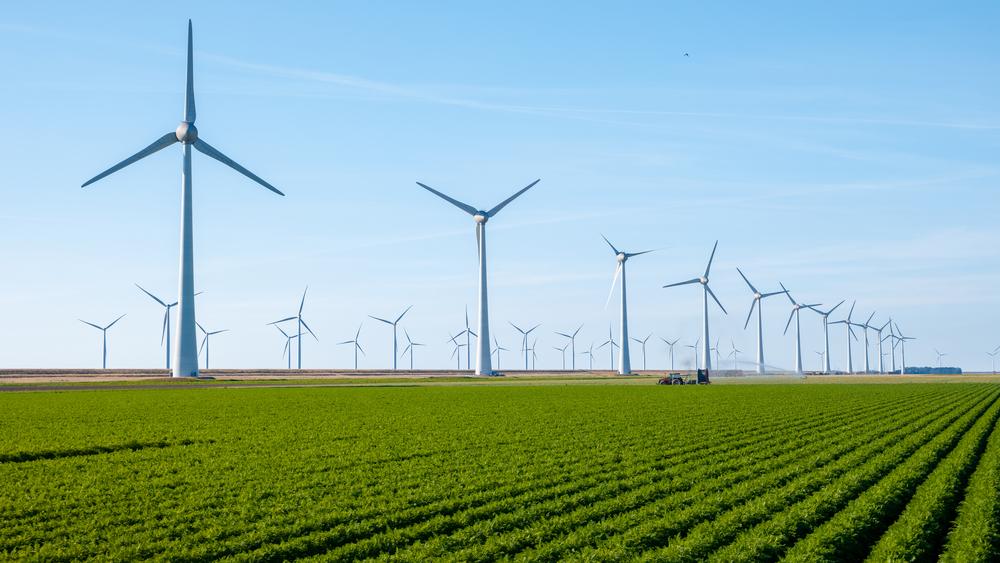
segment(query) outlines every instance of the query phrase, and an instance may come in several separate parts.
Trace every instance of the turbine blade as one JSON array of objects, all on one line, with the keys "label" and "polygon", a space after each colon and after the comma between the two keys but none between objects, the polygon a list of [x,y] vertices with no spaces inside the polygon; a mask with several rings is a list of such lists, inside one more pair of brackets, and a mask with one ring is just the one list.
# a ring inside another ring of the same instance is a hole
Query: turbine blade
[{"label": "turbine blade", "polygon": [[289,349],[291,340],[286,338],[286,342],[284,347],[283,352],[282,358],[284,359]]},{"label": "turbine blade", "polygon": [[308,290],[308,286],[305,287],[300,303],[300,306],[298,310],[298,316],[300,316],[301,317],[304,306],[304,302]]},{"label": "turbine blade", "polygon": [[616,256],[619,252],[617,248],[602,234],[601,236],[605,241],[611,248]]},{"label": "turbine blade", "polygon": [[294,320],[298,317],[294,316],[290,316],[292,317],[288,317],[269,323],[266,324],[271,325],[275,325],[279,323],[286,322],[292,320]]},{"label": "turbine blade", "polygon": [[793,298],[792,298],[788,289],[782,284],[784,283],[779,282],[779,284],[782,288],[783,292],[787,297],[792,304],[795,305],[797,304]]},{"label": "turbine blade", "polygon": [[700,278],[694,278],[692,279],[662,286],[663,288],[667,288],[696,283],[700,282]]},{"label": "turbine blade", "polygon": [[705,272],[704,277],[708,278],[716,249],[717,249],[718,241],[716,241],[713,247]]},{"label": "turbine blade", "polygon": [[108,325],[104,329],[104,330],[108,330],[109,329],[113,326],[119,321],[127,315],[123,314]]},{"label": "turbine blade", "polygon": [[786,326],[783,332],[783,334],[787,334],[788,328],[790,327],[790,323],[795,313],[795,309],[793,309],[790,314],[787,323],[786,321]]},{"label": "turbine blade", "polygon": [[788,294],[787,290],[781,290],[783,291],[778,291],[766,293],[761,294],[761,298],[765,298],[782,294]]},{"label": "turbine blade", "polygon": [[167,304],[137,284],[135,284],[137,288],[138,288],[144,293],[154,300],[159,304],[162,306],[167,307]]},{"label": "turbine blade", "polygon": [[366,354],[363,348],[359,343],[355,343],[359,351],[364,355],[366,355]]},{"label": "turbine blade", "polygon": [[222,333],[227,332],[230,330],[228,329],[221,329],[223,330],[219,330],[208,333],[208,335],[213,335]]},{"label": "turbine blade", "polygon": [[85,187],[127,166],[167,147],[178,142],[175,132],[171,132],[164,135],[140,151],[122,161],[87,181],[80,186]]},{"label": "turbine blade", "polygon": [[307,324],[303,318],[301,321],[303,326],[307,329],[307,330],[314,338],[314,339],[318,341],[318,338]]},{"label": "turbine blade", "polygon": [[605,309],[607,308],[613,295],[614,291],[617,281],[622,269],[622,265],[619,261],[614,273],[612,282],[606,302]]},{"label": "turbine blade", "polygon": [[759,293],[755,287],[750,283],[748,279],[741,270],[737,267],[737,270],[740,275],[751,290],[754,294]]},{"label": "turbine blade", "polygon": [[830,314],[845,302],[845,300],[842,300],[842,301],[832,308],[825,314],[829,315]]},{"label": "turbine blade", "polygon": [[393,324],[391,321],[384,319],[376,317],[369,315],[369,317],[387,324],[391,325]]},{"label": "turbine blade", "polygon": [[849,323],[848,326],[848,328],[851,335],[851,337],[852,335],[857,342],[858,338],[854,332],[852,327]]},{"label": "turbine blade", "polygon": [[757,300],[755,298],[753,301],[746,320],[744,328],[746,330],[752,317],[752,314],[757,304]]},{"label": "turbine blade", "polygon": [[99,330],[104,330],[104,328],[93,323],[88,322],[81,319],[77,319],[79,320],[83,323],[91,326]]},{"label": "turbine blade", "polygon": [[184,122],[193,123],[196,117],[196,113],[193,78],[193,37],[192,22],[189,18],[188,34],[187,55],[186,97],[185,99]]},{"label": "turbine blade", "polygon": [[573,337],[574,337],[581,331],[583,327],[582,323],[573,333]]},{"label": "turbine blade", "polygon": [[208,335],[206,333],[206,335],[203,339],[198,351],[199,355],[201,354],[203,350],[208,339]]},{"label": "turbine blade", "polygon": [[254,181],[262,186],[279,195],[284,196],[284,194],[276,188],[231,159],[210,145],[201,138],[199,138],[193,144],[194,148],[206,155],[226,165]]},{"label": "turbine blade", "polygon": [[707,292],[711,295],[713,299],[723,311],[724,313],[728,315],[727,311],[718,299],[714,293],[711,289],[707,284],[705,284],[705,288]]},{"label": "turbine blade", "polygon": [[521,195],[540,181],[540,179],[536,179],[536,180],[520,190],[511,196],[495,206],[488,211],[488,216],[491,217],[495,216],[500,210],[512,201]]},{"label": "turbine blade", "polygon": [[161,334],[161,347],[164,344],[167,331],[167,326],[169,318],[169,308],[165,312],[164,317]]},{"label": "turbine blade", "polygon": [[[279,331],[283,335],[287,338],[290,336],[279,326],[275,325],[274,325]],[[274,324],[272,323],[268,323],[272,325]]]},{"label": "turbine blade", "polygon": [[473,216],[477,215],[479,210],[471,206],[448,196],[443,193],[420,182],[415,182],[420,186],[425,189],[445,200],[462,210]]},{"label": "turbine blade", "polygon": [[395,323],[392,324],[394,324],[399,322],[406,314],[412,307],[414,305],[410,305],[397,317]]},{"label": "turbine blade", "polygon": [[509,324],[513,327],[519,332],[523,334],[527,334],[523,330],[513,323],[509,321]]},{"label": "turbine blade", "polygon": [[876,313],[876,312],[873,311],[872,313],[864,324],[866,325],[870,324],[871,321],[874,317]]},{"label": "turbine blade", "polygon": [[849,320],[851,319],[853,312],[854,309],[856,304],[856,300],[853,302],[848,315],[847,318]]}]

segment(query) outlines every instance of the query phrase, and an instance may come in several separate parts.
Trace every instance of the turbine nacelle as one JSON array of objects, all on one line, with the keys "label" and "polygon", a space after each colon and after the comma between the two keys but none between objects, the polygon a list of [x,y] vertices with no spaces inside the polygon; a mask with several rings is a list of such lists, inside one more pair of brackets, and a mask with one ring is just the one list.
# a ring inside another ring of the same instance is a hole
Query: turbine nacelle
[{"label": "turbine nacelle", "polygon": [[474,221],[478,224],[485,224],[489,219],[489,213],[481,210],[476,212],[476,213],[473,217]]},{"label": "turbine nacelle", "polygon": [[186,144],[194,144],[198,139],[198,131],[193,122],[182,121],[178,126],[175,132],[176,137],[179,142]]},{"label": "turbine nacelle", "polygon": [[623,263],[628,259],[628,255],[623,252],[621,252],[616,255],[616,258],[619,263]]},{"label": "turbine nacelle", "polygon": [[707,277],[703,276],[698,278],[699,283],[703,285],[707,285],[709,281],[709,280]]}]

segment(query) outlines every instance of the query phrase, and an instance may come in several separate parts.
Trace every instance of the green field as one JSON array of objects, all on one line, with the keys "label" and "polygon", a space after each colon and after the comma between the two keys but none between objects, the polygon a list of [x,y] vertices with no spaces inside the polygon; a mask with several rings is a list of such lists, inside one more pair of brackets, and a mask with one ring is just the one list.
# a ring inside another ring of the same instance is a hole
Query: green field
[{"label": "green field", "polygon": [[85,559],[255,560],[384,558],[401,560],[456,559],[732,561],[909,560],[987,561],[1000,559],[1000,386],[994,384],[742,385],[738,386],[573,385],[346,388],[258,388],[150,389],[0,393],[0,555],[12,559]]}]

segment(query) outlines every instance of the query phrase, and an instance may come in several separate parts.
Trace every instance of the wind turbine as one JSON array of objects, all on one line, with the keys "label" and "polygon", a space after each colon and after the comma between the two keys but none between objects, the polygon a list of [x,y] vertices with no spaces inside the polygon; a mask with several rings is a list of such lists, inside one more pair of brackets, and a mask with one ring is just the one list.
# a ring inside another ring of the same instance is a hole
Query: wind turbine
[{"label": "wind turbine", "polygon": [[183,151],[181,213],[181,246],[178,308],[179,312],[175,338],[173,377],[198,377],[198,358],[194,295],[193,218],[193,191],[191,159],[191,147],[228,166],[278,195],[284,194],[204,141],[195,126],[196,113],[193,78],[193,51],[192,24],[189,19],[187,49],[186,95],[183,120],[175,131],[165,134],[145,148],[87,181],[81,187],[85,187],[140,160],[176,143],[181,143]]},{"label": "wind turbine", "polygon": [[673,371],[674,369],[674,346],[678,343],[680,339],[675,339],[674,341],[670,341],[666,339],[661,337],[660,339],[669,347],[669,356],[670,370]]},{"label": "wind turbine", "polygon": [[536,180],[498,204],[488,211],[479,210],[417,181],[418,185],[436,195],[472,216],[476,224],[476,229],[479,269],[479,284],[478,291],[479,313],[478,323],[476,375],[492,375],[489,331],[488,308],[486,242],[486,223],[508,204],[540,181]]},{"label": "wind turbine", "polygon": [[588,356],[589,360],[589,370],[593,372],[593,358],[594,356],[593,351],[594,345],[592,342],[587,350],[580,353],[580,355],[584,355]]},{"label": "wind turbine", "polygon": [[109,324],[103,327],[93,323],[79,319],[81,322],[102,331],[102,369],[107,369],[107,331],[126,315],[123,314],[119,317]]},{"label": "wind turbine", "polygon": [[495,347],[493,351],[497,357],[497,370],[501,370],[501,352],[504,351],[509,351],[509,350],[501,346],[494,335],[494,341]]},{"label": "wind turbine", "polygon": [[721,354],[719,344],[721,339],[717,338],[716,345],[712,349],[715,353],[716,357],[716,361],[715,365],[720,367],[721,363]]},{"label": "wind turbine", "polygon": [[885,354],[883,351],[883,342],[890,336],[883,337],[883,333],[891,321],[888,321],[880,327],[876,329],[873,325],[871,328],[876,331],[878,338],[878,352],[879,356],[878,367],[878,374],[885,374],[884,365],[884,358]]},{"label": "wind turbine", "polygon": [[[459,343],[457,339],[463,334],[461,332],[451,337],[449,341],[454,345],[454,349],[451,357],[456,359],[456,370],[461,370],[461,360],[460,349],[466,345]],[[394,350],[395,348],[395,342],[394,344]]]},{"label": "wind turbine", "polygon": [[297,338],[301,335],[295,334],[290,335],[284,331],[281,327],[277,325],[273,325],[285,338],[285,345],[283,349],[283,360],[287,356],[287,369],[292,369],[291,362],[291,349],[290,351],[291,340]]},{"label": "wind turbine", "polygon": [[134,285],[164,308],[164,312],[163,327],[161,335],[161,346],[166,342],[165,354],[166,358],[166,369],[170,371],[171,361],[171,356],[172,352],[170,342],[170,310],[177,305],[177,302],[167,303],[140,286],[136,284]]},{"label": "wind turbine", "polygon": [[696,372],[699,368],[698,357],[698,346],[700,341],[700,337],[693,345],[685,345],[686,348],[691,348],[693,352],[694,356],[694,364]]},{"label": "wind turbine", "polygon": [[937,356],[937,360],[938,366],[936,367],[940,368],[942,367],[942,363],[941,361],[943,357],[949,355],[946,353],[942,353],[935,348],[934,350]]},{"label": "wind turbine", "polygon": [[[397,343],[397,325],[405,315],[412,307],[412,305],[410,305],[393,321],[369,315],[369,317],[392,326],[393,335],[392,338],[392,369],[396,371],[397,367],[398,350]],[[460,333],[453,338],[455,338],[462,335]],[[457,369],[460,369],[460,362]]]},{"label": "wind turbine", "polygon": [[731,341],[732,350],[730,354],[733,358],[734,371],[739,371],[738,364],[738,354],[743,352],[735,347],[735,342]]},{"label": "wind turbine", "polygon": [[869,318],[865,322],[854,326],[859,326],[864,332],[865,357],[864,360],[864,373],[871,373],[869,344],[868,331],[870,329],[875,329],[870,324],[876,313],[873,311]]},{"label": "wind turbine", "polygon": [[631,339],[633,340],[641,345],[642,354],[643,362],[643,371],[646,371],[647,367],[646,366],[646,345],[649,339],[651,338],[652,334],[650,333],[647,337],[643,339],[633,338]]},{"label": "wind turbine", "polygon": [[358,367],[358,352],[359,350],[362,354],[366,354],[360,344],[359,339],[360,333],[363,323],[361,323],[358,328],[356,332],[355,339],[341,342],[339,342],[338,345],[352,344],[354,352],[354,370],[357,371]]},{"label": "wind turbine", "polygon": [[304,320],[302,316],[304,306],[304,302],[308,289],[307,285],[301,299],[297,314],[294,316],[287,317],[267,324],[276,325],[281,323],[293,320],[297,321],[297,329],[296,333],[297,339],[297,369],[302,369],[302,328],[305,327],[309,334],[313,336],[317,342],[318,338]]},{"label": "wind turbine", "polygon": [[889,330],[889,334],[888,338],[891,338],[891,347],[890,351],[891,355],[891,373],[896,373],[896,359],[895,350],[898,344],[898,336],[896,336],[893,326],[893,322],[890,316],[888,323]]},{"label": "wind turbine", "polygon": [[607,341],[598,346],[598,351],[605,346],[610,346],[609,351],[610,365],[609,369],[614,370],[614,347],[621,347],[613,339],[612,329],[609,323],[609,337]]},{"label": "wind turbine", "polygon": [[896,330],[899,334],[898,335],[898,340],[900,347],[901,370],[900,373],[901,375],[905,375],[906,364],[905,359],[905,341],[915,340],[915,338],[905,336],[902,332],[897,323],[895,325]]},{"label": "wind turbine", "polygon": [[847,373],[849,374],[854,373],[852,352],[851,337],[858,341],[858,339],[851,326],[859,326],[851,320],[856,301],[854,301],[846,319],[840,320],[828,324],[844,324],[847,330]]},{"label": "wind turbine", "polygon": [[[567,343],[562,348],[553,346],[553,349],[561,352],[562,366],[562,370],[566,370],[566,360],[565,353],[571,344]],[[531,349],[534,351],[534,348]]]},{"label": "wind turbine", "polygon": [[711,254],[705,271],[702,276],[685,281],[662,286],[666,288],[696,283],[702,284],[704,296],[703,334],[702,337],[706,343],[703,352],[703,361],[706,373],[711,370],[711,360],[709,330],[708,297],[710,295],[724,313],[728,314],[724,307],[709,287],[709,276],[710,270],[718,242],[716,241]]},{"label": "wind turbine", "polygon": [[571,333],[564,333],[556,331],[556,334],[567,338],[570,340],[571,348],[571,369],[575,371],[575,358],[576,354],[575,349],[575,338],[580,331],[584,325],[580,325],[576,330]]},{"label": "wind turbine", "polygon": [[747,328],[755,308],[756,307],[758,313],[757,320],[757,354],[756,358],[757,368],[756,370],[759,375],[765,373],[765,368],[763,340],[762,305],[763,299],[783,293],[787,293],[787,291],[778,291],[766,293],[762,293],[753,285],[738,267],[737,270],[753,294],[753,301],[746,320],[744,330]]},{"label": "wind turbine", "polygon": [[821,366],[821,372],[825,367],[825,352],[823,351],[815,351],[816,354],[820,356]]},{"label": "wind turbine", "polygon": [[629,345],[627,310],[627,289],[625,267],[627,260],[635,256],[641,255],[653,251],[649,250],[633,253],[619,251],[602,233],[602,237],[615,254],[617,263],[608,297],[605,306],[609,303],[620,275],[621,279],[620,326],[620,333],[619,337],[620,347],[618,373],[622,375],[626,375],[631,373]]},{"label": "wind turbine", "polygon": [[823,323],[824,339],[824,353],[823,357],[824,361],[824,366],[823,373],[831,373],[829,337],[829,316],[846,301],[843,300],[827,311],[823,311],[816,308],[810,308],[815,312],[821,315]]},{"label": "wind turbine", "polygon": [[795,365],[795,371],[798,375],[803,373],[803,363],[801,345],[800,311],[804,308],[814,309],[822,304],[801,304],[795,301],[783,284],[780,284],[786,296],[793,306],[788,319],[784,332],[786,334],[794,316],[796,323]]},{"label": "wind turbine", "polygon": [[470,336],[474,336],[478,337],[475,332],[471,331],[469,324],[468,311],[466,306],[465,315],[465,328],[464,332],[466,337],[466,349],[467,369],[471,369],[471,341]]},{"label": "wind turbine", "polygon": [[228,332],[228,329],[224,329],[215,331],[206,331],[200,324],[196,323],[197,328],[203,332],[204,336],[199,351],[199,355],[203,349],[205,353],[205,368],[207,371],[210,367],[209,361],[210,359],[210,349],[209,338],[214,335],[226,332]]},{"label": "wind turbine", "polygon": [[992,352],[986,352],[987,355],[991,358],[992,368],[992,375],[996,375],[996,361],[997,351],[996,349]]},{"label": "wind turbine", "polygon": [[408,352],[410,356],[410,371],[414,371],[413,351],[416,346],[425,346],[425,344],[417,342],[412,341],[407,332],[404,328],[404,334],[407,341],[407,345],[402,354],[405,356]]},{"label": "wind turbine", "polygon": [[538,328],[540,324],[535,326],[527,331],[523,330],[512,322],[510,322],[511,326],[521,333],[522,337],[522,348],[521,350],[524,354],[524,368],[527,372],[529,368],[528,342],[527,338],[529,334]]}]

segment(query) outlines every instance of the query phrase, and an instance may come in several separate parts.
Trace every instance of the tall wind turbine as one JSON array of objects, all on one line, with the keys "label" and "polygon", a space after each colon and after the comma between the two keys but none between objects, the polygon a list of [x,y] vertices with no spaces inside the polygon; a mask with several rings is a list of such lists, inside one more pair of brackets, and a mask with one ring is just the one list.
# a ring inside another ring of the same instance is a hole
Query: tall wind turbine
[{"label": "tall wind turbine", "polygon": [[341,342],[337,343],[340,345],[352,344],[354,354],[354,370],[357,371],[358,367],[358,354],[359,350],[362,354],[366,354],[365,353],[359,341],[360,332],[363,325],[361,322],[356,332],[355,339]]},{"label": "tall wind turbine", "polygon": [[282,358],[284,359],[287,354],[287,369],[292,369],[291,360],[291,340],[301,337],[297,334],[290,335],[284,331],[281,327],[277,325],[273,325],[285,338],[285,345],[284,345]]},{"label": "tall wind turbine", "polygon": [[407,345],[402,354],[404,356],[409,352],[410,360],[410,371],[413,371],[414,367],[414,362],[413,358],[414,352],[414,348],[418,346],[425,346],[425,344],[417,342],[412,341],[407,332],[404,328],[404,335],[407,341]]},{"label": "tall wind turbine", "polygon": [[940,368],[942,367],[942,358],[948,355],[947,353],[942,353],[935,348],[934,350],[936,355],[937,355],[937,367]]},{"label": "tall wind turbine", "polygon": [[562,348],[554,346],[553,349],[561,352],[562,366],[562,370],[566,370],[566,351],[571,344],[567,343]]},{"label": "tall wind turbine", "polygon": [[199,355],[203,349],[205,353],[205,368],[206,370],[210,369],[210,345],[209,341],[211,336],[229,331],[225,329],[213,331],[207,331],[199,324],[197,324],[197,328],[203,332],[204,336],[199,351]]},{"label": "tall wind turbine", "polygon": [[302,328],[304,327],[317,342],[318,338],[305,321],[302,315],[304,303],[308,289],[307,285],[301,299],[297,314],[294,316],[287,317],[267,324],[276,325],[289,321],[295,320],[297,324],[297,329],[296,333],[297,339],[297,369],[302,369]]},{"label": "tall wind turbine", "polygon": [[843,300],[827,311],[823,311],[817,308],[810,308],[815,312],[821,315],[823,323],[824,339],[824,355],[823,353],[824,366],[823,373],[831,373],[831,371],[829,337],[829,316],[846,301]]},{"label": "tall wind turbine", "polygon": [[641,345],[643,364],[643,371],[647,371],[646,362],[646,345],[649,339],[650,339],[652,335],[651,332],[648,336],[643,339],[633,338],[631,339]]},{"label": "tall wind turbine", "polygon": [[798,375],[803,373],[803,363],[801,345],[800,311],[804,308],[814,309],[822,304],[801,304],[795,301],[783,284],[780,284],[790,302],[793,306],[792,310],[787,321],[784,333],[787,334],[788,329],[794,316],[796,324],[795,366],[795,371]]},{"label": "tall wind turbine", "polygon": [[85,187],[146,157],[176,143],[181,143],[183,151],[182,172],[180,268],[179,282],[178,317],[173,355],[173,377],[196,377],[198,373],[198,358],[194,295],[193,218],[193,193],[191,147],[226,165],[282,197],[284,194],[204,141],[195,126],[196,115],[193,78],[193,51],[192,24],[189,19],[187,50],[186,94],[183,120],[175,131],[165,134],[145,148],[87,181],[81,187]]},{"label": "tall wind turbine", "polygon": [[707,372],[711,371],[711,363],[708,304],[709,294],[724,313],[728,314],[723,306],[709,286],[709,276],[712,263],[718,243],[716,240],[705,271],[702,276],[685,281],[662,286],[666,288],[696,283],[702,284],[704,297],[703,306],[703,332],[702,337],[705,343],[703,351],[703,362],[704,368]]},{"label": "tall wind turbine", "polygon": [[853,302],[848,315],[846,318],[829,324],[844,324],[847,330],[846,338],[847,340],[847,373],[849,374],[854,373],[853,366],[853,358],[851,340],[852,336],[855,340],[859,340],[851,327],[858,325],[852,321],[852,314],[857,301]]},{"label": "tall wind turbine", "polygon": [[479,282],[478,291],[479,313],[478,323],[476,375],[492,375],[488,310],[486,235],[486,223],[508,204],[540,181],[536,180],[495,206],[488,211],[480,210],[446,195],[418,181],[418,185],[436,195],[472,216],[476,224],[476,228],[479,268]]},{"label": "tall wind turbine", "polygon": [[126,315],[123,314],[119,317],[109,324],[103,327],[93,323],[79,319],[83,323],[102,331],[102,369],[107,369],[107,331]]},{"label": "tall wind turbine", "polygon": [[609,323],[609,339],[597,347],[600,349],[606,346],[610,346],[609,351],[609,356],[610,360],[609,369],[614,370],[614,347],[619,347],[620,348],[619,344],[614,341],[613,336],[612,329]]},{"label": "tall wind turbine", "polygon": [[533,327],[525,331],[510,321],[511,326],[515,328],[522,336],[522,346],[521,350],[524,354],[524,370],[528,372],[529,366],[529,358],[528,335],[539,327],[540,324]]},{"label": "tall wind turbine", "polygon": [[[397,332],[397,325],[405,315],[412,307],[412,305],[410,305],[393,321],[369,315],[369,317],[389,325],[392,326],[392,369],[397,370],[398,347]],[[456,338],[462,334],[460,333],[454,337]],[[460,369],[460,362],[457,369]]]},{"label": "tall wind turbine", "polygon": [[900,375],[905,375],[906,364],[905,359],[905,341],[915,340],[915,338],[905,336],[899,327],[897,322],[895,325],[896,331],[898,334],[898,341],[900,346],[900,350],[901,368]]},{"label": "tall wind turbine", "polygon": [[666,339],[661,337],[660,339],[669,347],[669,356],[670,370],[673,371],[674,369],[674,346],[678,343],[680,339],[675,339],[674,341],[670,341]]},{"label": "tall wind turbine", "polygon": [[140,286],[135,284],[140,290],[164,308],[163,328],[161,334],[161,346],[163,346],[165,338],[166,348],[165,347],[166,364],[166,369],[170,371],[171,361],[171,356],[172,352],[170,342],[170,310],[177,305],[177,302],[167,303]]},{"label": "tall wind turbine", "polygon": [[575,349],[575,338],[583,327],[581,324],[576,330],[571,333],[564,333],[556,331],[556,334],[567,338],[570,340],[571,348],[571,369],[575,371],[575,358],[576,354]]},{"label": "tall wind turbine", "polygon": [[757,351],[756,360],[757,366],[756,370],[758,374],[765,374],[765,368],[763,338],[763,332],[762,311],[763,299],[783,293],[787,293],[787,291],[778,291],[766,293],[762,293],[753,285],[738,267],[737,270],[753,294],[753,299],[751,307],[746,320],[744,329],[747,328],[755,308],[757,309]]},{"label": "tall wind turbine", "polygon": [[619,251],[603,234],[602,237],[612,250],[616,257],[617,264],[605,308],[609,303],[620,275],[621,279],[620,324],[620,332],[619,337],[620,347],[618,373],[622,375],[626,375],[631,373],[629,345],[627,310],[627,290],[625,266],[627,259],[653,251],[649,250],[633,253]]}]

